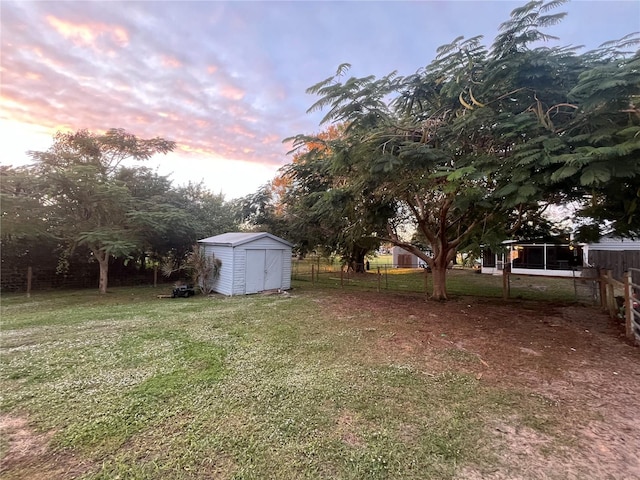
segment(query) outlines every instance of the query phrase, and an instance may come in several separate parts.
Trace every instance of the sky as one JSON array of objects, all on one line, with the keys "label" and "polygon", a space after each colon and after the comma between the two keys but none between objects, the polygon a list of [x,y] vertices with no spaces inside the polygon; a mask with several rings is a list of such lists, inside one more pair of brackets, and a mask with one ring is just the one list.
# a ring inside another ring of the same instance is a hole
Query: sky
[{"label": "sky", "polygon": [[[17,166],[30,162],[26,151],[49,149],[55,131],[124,129],[142,138],[160,137],[177,142],[176,150],[141,164],[169,176],[175,186],[202,181],[211,192],[224,194],[227,200],[250,194],[274,178],[280,167],[293,161],[283,140],[300,133],[316,133],[325,128],[319,124],[323,112],[305,113],[317,98],[305,92],[308,87],[334,74],[341,63],[351,63],[350,76],[382,76],[394,71],[406,76],[431,63],[438,47],[460,36],[482,35],[488,47],[511,10],[526,3],[509,1],[260,1],[73,1],[0,1],[0,164]],[[636,0],[575,0],[553,11],[569,13],[562,22],[546,31],[561,38],[549,45],[584,45],[583,52],[640,29],[640,3]]]}]

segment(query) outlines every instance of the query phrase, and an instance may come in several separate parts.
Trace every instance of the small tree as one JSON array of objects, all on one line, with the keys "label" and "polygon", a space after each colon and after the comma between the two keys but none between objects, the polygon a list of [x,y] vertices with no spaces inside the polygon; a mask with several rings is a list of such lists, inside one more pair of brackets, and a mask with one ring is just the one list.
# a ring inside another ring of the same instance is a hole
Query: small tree
[{"label": "small tree", "polygon": [[198,244],[194,244],[191,251],[187,253],[181,262],[173,257],[166,257],[161,266],[162,273],[167,277],[178,271],[184,272],[190,279],[193,284],[197,286],[203,294],[208,294],[212,292],[211,285],[212,281],[219,277],[220,271],[222,264],[221,260],[216,258],[214,254],[207,255],[204,248]]}]

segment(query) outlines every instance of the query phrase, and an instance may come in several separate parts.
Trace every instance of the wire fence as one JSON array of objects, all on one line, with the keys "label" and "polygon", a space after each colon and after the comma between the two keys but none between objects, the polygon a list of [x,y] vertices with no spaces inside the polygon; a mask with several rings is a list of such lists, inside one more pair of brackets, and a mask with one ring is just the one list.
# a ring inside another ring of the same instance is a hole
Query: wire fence
[{"label": "wire fence", "polygon": [[600,304],[600,280],[598,271],[594,269],[573,270],[571,276],[562,276],[531,274],[514,274],[507,269],[502,271],[503,285],[503,298],[522,297],[525,290],[534,290],[540,292],[540,296],[545,299],[554,300],[559,297],[565,300],[572,300],[580,303],[596,305]]},{"label": "wire fence", "polygon": [[[22,269],[15,269],[8,271],[3,271],[0,280],[0,289],[1,293],[42,291],[60,289],[97,289],[99,284],[99,272],[90,271],[73,276],[53,273],[49,270],[41,271],[36,267],[26,267]],[[178,279],[175,275],[168,277],[163,276],[157,270],[149,269],[142,272],[134,273],[111,273],[108,277],[108,287],[152,286],[172,282]]]},{"label": "wire fence", "polygon": [[[602,280],[591,274],[573,278],[547,277],[510,274],[508,276],[481,274],[479,270],[454,266],[447,273],[447,290],[449,295],[492,297],[555,301],[575,301],[587,304],[596,304],[600,302]],[[404,292],[431,295],[433,288],[433,275],[427,268],[407,268],[397,264],[373,261],[363,264],[361,268],[348,268],[338,262],[318,259],[300,261],[293,259],[292,264],[292,279],[294,287],[331,288],[358,290]],[[27,268],[2,273],[0,288],[2,292],[27,292],[57,289],[98,289],[98,272],[88,272],[74,277],[54,274],[49,271],[40,271],[36,268]],[[171,283],[178,278],[166,278],[151,268],[143,272],[133,274],[109,273],[108,287],[151,286]]]},{"label": "wire fence", "polygon": [[[509,276],[482,274],[476,269],[454,266],[447,271],[447,291],[449,295],[514,298],[520,299],[572,302],[595,305],[599,303],[599,283],[597,278],[576,276],[572,277],[550,277],[508,274]],[[292,269],[292,279],[295,285],[317,288],[331,288],[373,291],[389,291],[413,293],[431,294],[433,287],[433,274],[425,268],[404,268],[398,265],[390,264],[371,265],[364,273],[356,273],[352,269],[342,268],[338,265],[323,264],[319,262],[294,262]],[[505,296],[505,288],[509,292]]]}]

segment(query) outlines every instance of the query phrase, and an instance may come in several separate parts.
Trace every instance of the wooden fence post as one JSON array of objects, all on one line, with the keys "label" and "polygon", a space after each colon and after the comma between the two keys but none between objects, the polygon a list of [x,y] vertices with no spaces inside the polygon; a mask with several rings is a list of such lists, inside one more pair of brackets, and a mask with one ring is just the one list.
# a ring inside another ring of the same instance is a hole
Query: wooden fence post
[{"label": "wooden fence post", "polygon": [[315,266],[313,263],[311,266],[311,276],[312,286],[316,285],[315,284]]},{"label": "wooden fence post", "polygon": [[32,280],[32,267],[30,266],[28,266],[27,271],[27,296],[28,298],[31,296]]},{"label": "wooden fence post", "polygon": [[154,268],[154,288],[157,288],[157,284],[158,270],[158,265],[155,265]]},{"label": "wooden fence post", "polygon": [[599,270],[598,281],[599,279],[600,298],[601,308],[606,311],[607,308],[607,300],[606,277],[606,271]]},{"label": "wooden fence post", "polygon": [[345,287],[344,286],[344,270],[341,266],[341,273],[340,277],[341,283],[341,288]]},{"label": "wooden fence post", "polygon": [[602,307],[604,311],[609,312],[609,300],[608,296],[609,292],[608,285],[608,281],[607,270],[603,270],[602,275],[602,297],[603,301],[602,303]]},{"label": "wooden fence post", "polygon": [[388,277],[387,266],[385,263],[385,287],[388,291]]},{"label": "wooden fence post", "polygon": [[505,300],[509,299],[510,295],[509,274],[509,272],[505,265],[503,268],[503,299]]},{"label": "wooden fence post", "polygon": [[624,286],[625,308],[626,337],[629,339],[634,341],[635,337],[633,326],[634,315],[633,308],[632,276],[631,271],[624,272]]},{"label": "wooden fence post", "polygon": [[377,270],[377,291],[380,292],[381,290],[381,277],[380,268],[378,265]]},{"label": "wooden fence post", "polygon": [[607,270],[607,289],[608,311],[611,318],[616,318],[616,313],[617,307],[616,303],[614,287],[612,280],[613,280],[613,270]]}]

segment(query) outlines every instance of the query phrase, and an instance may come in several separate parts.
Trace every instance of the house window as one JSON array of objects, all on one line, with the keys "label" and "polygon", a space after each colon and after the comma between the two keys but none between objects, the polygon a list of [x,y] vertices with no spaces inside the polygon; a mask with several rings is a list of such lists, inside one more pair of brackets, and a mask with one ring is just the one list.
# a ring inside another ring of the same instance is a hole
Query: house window
[{"label": "house window", "polygon": [[545,254],[543,246],[519,246],[517,249],[518,254],[517,258],[513,259],[513,267],[516,268],[541,269],[545,268],[544,258]]},{"label": "house window", "polygon": [[491,250],[487,249],[482,251],[482,265],[483,267],[494,268],[496,267],[496,257],[495,253]]}]

